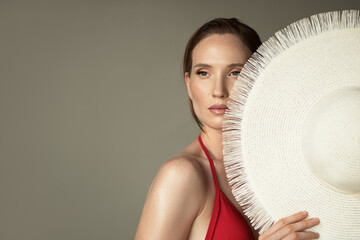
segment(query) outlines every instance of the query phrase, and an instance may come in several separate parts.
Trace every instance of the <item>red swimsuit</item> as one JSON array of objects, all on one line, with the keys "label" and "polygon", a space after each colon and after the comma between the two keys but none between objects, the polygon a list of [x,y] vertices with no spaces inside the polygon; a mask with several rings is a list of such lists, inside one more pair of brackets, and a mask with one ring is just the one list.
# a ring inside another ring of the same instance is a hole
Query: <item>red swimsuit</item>
[{"label": "red swimsuit", "polygon": [[244,218],[241,214],[221,190],[218,184],[214,167],[213,162],[203,143],[200,134],[198,139],[201,146],[209,161],[214,182],[215,188],[215,197],[212,215],[206,236],[204,240],[255,240],[253,235],[250,227]]}]

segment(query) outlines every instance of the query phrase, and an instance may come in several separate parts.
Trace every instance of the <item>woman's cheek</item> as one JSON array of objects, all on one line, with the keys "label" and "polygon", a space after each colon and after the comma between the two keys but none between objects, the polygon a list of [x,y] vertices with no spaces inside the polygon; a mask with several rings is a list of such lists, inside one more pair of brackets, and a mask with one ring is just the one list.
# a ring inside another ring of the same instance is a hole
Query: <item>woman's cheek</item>
[{"label": "woman's cheek", "polygon": [[208,85],[206,81],[194,81],[192,84],[192,88],[191,86],[192,92],[193,104],[196,105],[201,105],[205,104],[206,98],[209,93],[210,90]]}]

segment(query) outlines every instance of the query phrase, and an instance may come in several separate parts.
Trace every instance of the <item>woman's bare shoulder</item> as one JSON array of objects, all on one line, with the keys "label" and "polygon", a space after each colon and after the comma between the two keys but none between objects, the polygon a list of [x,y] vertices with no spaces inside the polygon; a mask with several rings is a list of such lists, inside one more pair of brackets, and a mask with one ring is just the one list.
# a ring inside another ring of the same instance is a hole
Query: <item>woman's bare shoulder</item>
[{"label": "woman's bare shoulder", "polygon": [[203,168],[195,152],[192,152],[185,149],[177,155],[163,163],[153,181],[150,187],[138,228],[136,239],[160,239],[164,238],[169,239],[174,236],[184,239],[189,232],[192,224],[203,208],[206,196],[206,180],[204,176]]},{"label": "woman's bare shoulder", "polygon": [[206,186],[206,176],[204,168],[203,160],[200,155],[194,147],[194,142],[178,154],[163,163],[155,179],[162,179],[167,181],[171,180],[176,181],[180,181],[179,185],[184,185],[191,190],[195,191],[199,193],[200,190],[202,193]]}]

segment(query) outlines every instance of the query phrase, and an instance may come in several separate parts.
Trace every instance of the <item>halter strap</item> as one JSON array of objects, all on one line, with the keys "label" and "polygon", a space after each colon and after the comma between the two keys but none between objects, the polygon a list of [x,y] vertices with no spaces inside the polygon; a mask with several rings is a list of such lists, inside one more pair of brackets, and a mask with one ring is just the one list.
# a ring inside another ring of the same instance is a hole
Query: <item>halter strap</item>
[{"label": "halter strap", "polygon": [[207,147],[205,147],[200,134],[199,133],[198,140],[205,154],[206,155],[209,162],[213,178],[216,190],[220,189],[219,188],[218,182],[217,179],[215,170],[213,162],[206,148]]}]

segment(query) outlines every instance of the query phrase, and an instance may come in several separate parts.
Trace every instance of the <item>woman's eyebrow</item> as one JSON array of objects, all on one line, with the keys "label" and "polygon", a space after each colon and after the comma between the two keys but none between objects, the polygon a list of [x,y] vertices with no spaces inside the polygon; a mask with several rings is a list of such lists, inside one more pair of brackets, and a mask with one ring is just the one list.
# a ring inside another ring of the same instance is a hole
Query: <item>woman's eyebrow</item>
[{"label": "woman's eyebrow", "polygon": [[242,67],[245,65],[242,63],[233,63],[228,65],[229,68],[236,67]]},{"label": "woman's eyebrow", "polygon": [[[193,68],[200,67],[204,67],[211,68],[212,66],[208,64],[202,63],[197,63],[199,64],[195,64],[193,67]],[[236,67],[242,67],[245,65],[242,63],[231,63],[233,64],[229,64],[227,67],[231,68]]]},{"label": "woman's eyebrow", "polygon": [[193,68],[198,67],[206,67],[210,68],[211,66],[211,65],[203,63],[199,63],[193,66],[195,67]]}]

